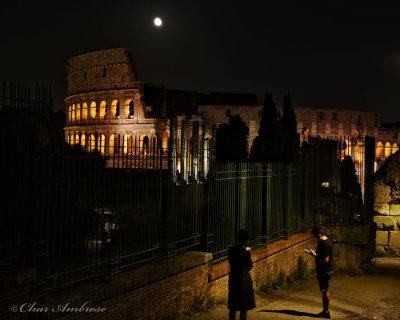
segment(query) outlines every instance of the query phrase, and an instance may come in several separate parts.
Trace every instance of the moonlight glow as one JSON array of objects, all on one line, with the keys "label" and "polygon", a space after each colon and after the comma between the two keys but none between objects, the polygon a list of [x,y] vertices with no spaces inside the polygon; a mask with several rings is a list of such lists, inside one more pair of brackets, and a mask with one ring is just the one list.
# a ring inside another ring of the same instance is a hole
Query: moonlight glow
[{"label": "moonlight glow", "polygon": [[159,17],[156,17],[154,20],[154,25],[157,27],[161,27],[163,22],[162,21]]}]

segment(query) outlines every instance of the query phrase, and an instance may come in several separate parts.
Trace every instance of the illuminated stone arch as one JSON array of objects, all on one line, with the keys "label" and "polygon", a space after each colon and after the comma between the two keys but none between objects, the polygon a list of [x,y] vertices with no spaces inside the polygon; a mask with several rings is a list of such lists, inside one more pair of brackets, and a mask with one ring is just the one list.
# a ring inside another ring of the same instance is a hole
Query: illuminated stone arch
[{"label": "illuminated stone arch", "polygon": [[69,132],[65,132],[65,140],[68,145],[70,142],[70,136]]},{"label": "illuminated stone arch", "polygon": [[350,139],[346,139],[342,144],[342,159],[344,159],[344,157],[349,156],[351,155],[351,151],[352,145]]},{"label": "illuminated stone arch", "polygon": [[71,122],[72,120],[71,121],[72,117],[72,108],[71,104],[68,108],[68,122]]},{"label": "illuminated stone arch", "polygon": [[79,134],[77,131],[75,134],[75,144],[79,144],[80,140]]},{"label": "illuminated stone arch", "polygon": [[126,156],[127,155],[132,153],[132,136],[129,134],[125,135],[124,134],[123,148],[123,152]]},{"label": "illuminated stone arch", "polygon": [[120,106],[119,105],[119,101],[117,100],[113,100],[111,104],[111,118],[114,119],[118,119],[120,115],[120,109],[119,111]]},{"label": "illuminated stone arch", "polygon": [[105,102],[104,100],[100,102],[99,114],[99,118],[102,120],[105,119],[106,115],[106,104],[107,106],[106,100]]},{"label": "illuminated stone arch", "polygon": [[397,143],[394,143],[392,147],[392,154],[393,154],[399,151],[399,148]]},{"label": "illuminated stone arch", "polygon": [[81,136],[81,145],[83,149],[86,149],[86,136],[87,135],[83,134]]},{"label": "illuminated stone arch", "polygon": [[92,101],[94,102],[91,102],[90,107],[90,115],[91,119],[95,119],[96,117],[96,102]]},{"label": "illuminated stone arch", "polygon": [[72,107],[71,118],[71,122],[74,122],[75,120],[75,104],[73,104]]},{"label": "illuminated stone arch", "polygon": [[98,150],[100,151],[101,155],[104,155],[105,153],[105,142],[106,138],[104,134],[100,134],[98,138]]},{"label": "illuminated stone arch", "polygon": [[75,140],[74,139],[75,135],[72,131],[70,134],[70,144],[72,147],[75,143]]},{"label": "illuminated stone arch", "polygon": [[109,140],[109,155],[118,154],[119,148],[119,139],[118,135],[114,134],[111,134]]},{"label": "illuminated stone arch", "polygon": [[133,103],[132,99],[127,99],[124,104],[124,118],[127,119],[133,119],[134,117],[134,101]]},{"label": "illuminated stone arch", "polygon": [[133,119],[134,118],[135,110],[134,102],[132,101],[130,101],[129,106],[129,113],[128,117],[129,119]]},{"label": "illuminated stone arch", "polygon": [[95,151],[96,147],[96,141],[95,136],[94,134],[90,134],[89,149],[90,153],[91,152]]},{"label": "illuminated stone arch", "polygon": [[168,149],[168,141],[169,139],[168,132],[164,131],[162,134],[162,153],[166,153]]},{"label": "illuminated stone arch", "polygon": [[391,157],[389,156],[392,154],[392,150],[391,145],[388,141],[385,145],[385,158]]},{"label": "illuminated stone arch", "polygon": [[82,120],[88,120],[88,106],[86,102],[84,102],[82,106]]},{"label": "illuminated stone arch", "polygon": [[376,159],[380,159],[383,158],[383,144],[382,142],[378,142],[377,144],[376,151]]},{"label": "illuminated stone arch", "polygon": [[76,107],[76,120],[79,121],[81,120],[81,105],[78,103]]}]

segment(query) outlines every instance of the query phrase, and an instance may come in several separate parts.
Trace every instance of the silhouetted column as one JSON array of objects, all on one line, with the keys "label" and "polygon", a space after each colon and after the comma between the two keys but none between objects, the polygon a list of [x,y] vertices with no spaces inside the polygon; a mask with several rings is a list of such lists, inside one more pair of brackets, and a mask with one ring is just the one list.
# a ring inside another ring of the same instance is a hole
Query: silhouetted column
[{"label": "silhouetted column", "polygon": [[182,121],[181,142],[181,175],[183,179],[183,181],[188,181],[188,130],[189,132],[188,120],[184,119]]},{"label": "silhouetted column", "polygon": [[174,182],[178,181],[177,180],[177,174],[176,176],[177,167],[177,119],[175,118],[171,118],[170,121],[170,136],[168,146],[169,168],[169,172],[171,173],[171,177]]},{"label": "silhouetted column", "polygon": [[205,122],[203,123],[202,134],[203,153],[202,157],[203,165],[203,177],[206,178],[208,174],[209,166],[209,126],[207,122]]},{"label": "silhouetted column", "polygon": [[199,144],[198,146],[199,138],[199,124],[198,120],[193,122],[192,135],[192,176],[195,181],[198,181],[199,157]]}]

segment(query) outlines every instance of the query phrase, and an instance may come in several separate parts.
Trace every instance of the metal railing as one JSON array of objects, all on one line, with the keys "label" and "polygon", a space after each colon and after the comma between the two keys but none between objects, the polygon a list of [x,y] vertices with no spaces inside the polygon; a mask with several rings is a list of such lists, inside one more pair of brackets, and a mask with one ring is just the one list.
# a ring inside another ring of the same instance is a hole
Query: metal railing
[{"label": "metal railing", "polygon": [[[267,245],[276,240],[306,229],[317,223],[339,225],[368,222],[372,216],[358,193],[342,193],[342,183],[353,173],[344,167],[341,160],[341,145],[337,142],[318,140],[304,146],[298,163],[215,163],[213,157],[215,144],[210,140],[209,174],[205,179],[195,180],[186,179],[184,183],[179,183],[176,170],[164,169],[161,142],[153,150],[155,165],[144,168],[123,165],[130,158],[117,154],[106,160],[100,153],[86,152],[79,148],[72,148],[56,137],[50,108],[44,108],[39,112],[33,112],[35,104],[27,96],[24,109],[4,101],[13,101],[19,97],[5,98],[3,91],[3,104],[0,110],[2,122],[0,138],[0,193],[2,197],[2,208],[0,218],[1,235],[0,246],[2,264],[33,266],[38,269],[38,281],[46,291],[97,277],[103,277],[169,255],[174,255],[187,250],[203,250],[213,253],[214,261],[227,257],[227,248],[235,242],[235,235],[239,229],[245,229],[250,233],[252,246]],[[356,180],[348,179],[353,189]],[[171,160],[174,150],[167,152]],[[106,166],[106,162],[112,160],[114,164]],[[38,105],[48,105],[43,101]]]}]

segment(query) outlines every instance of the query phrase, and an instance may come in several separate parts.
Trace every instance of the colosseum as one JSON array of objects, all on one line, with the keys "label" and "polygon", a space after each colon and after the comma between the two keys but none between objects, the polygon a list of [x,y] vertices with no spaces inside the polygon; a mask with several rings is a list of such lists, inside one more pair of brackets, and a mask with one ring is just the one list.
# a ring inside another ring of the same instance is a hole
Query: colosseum
[{"label": "colosseum", "polygon": [[[159,165],[166,169],[168,165],[167,149],[170,136],[172,142],[171,149],[173,165],[177,171],[193,171],[196,177],[200,174],[206,174],[209,149],[208,142],[212,132],[212,127],[227,122],[231,115],[240,115],[249,127],[249,149],[253,140],[257,135],[261,116],[262,104],[254,94],[233,94],[221,93],[201,94],[194,91],[172,90],[163,87],[149,86],[136,79],[131,56],[126,49],[118,48],[87,53],[69,59],[67,65],[67,96],[65,100],[67,111],[67,123],[65,129],[65,139],[71,145],[80,145],[86,150],[99,152],[108,159],[108,163],[118,161],[119,165],[151,168]],[[294,107],[298,124],[298,131],[305,140],[308,135],[346,141],[348,148],[347,153],[352,155],[355,160],[360,157],[363,138],[368,135],[376,138],[376,169],[388,157],[399,150],[399,129],[394,127],[390,128],[381,126],[379,112],[349,110]],[[162,160],[157,164],[152,160],[156,154]]]}]

